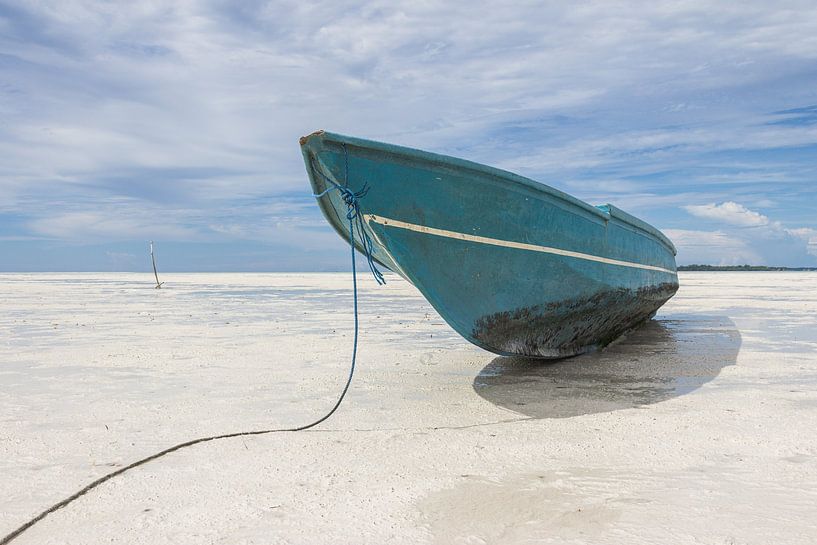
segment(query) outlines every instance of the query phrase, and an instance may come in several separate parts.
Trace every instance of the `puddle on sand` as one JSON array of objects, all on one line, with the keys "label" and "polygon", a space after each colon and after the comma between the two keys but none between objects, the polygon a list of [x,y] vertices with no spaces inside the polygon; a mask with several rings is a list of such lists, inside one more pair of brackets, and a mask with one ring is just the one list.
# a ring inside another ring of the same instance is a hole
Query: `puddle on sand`
[{"label": "puddle on sand", "polygon": [[722,316],[683,315],[650,321],[620,341],[599,352],[556,361],[539,360],[516,357],[497,357],[474,378],[473,388],[481,397],[501,407],[535,418],[562,418],[630,408],[659,402],[691,392],[717,376],[724,367],[735,364],[742,338],[733,321]]},{"label": "puddle on sand", "polygon": [[579,467],[547,468],[503,475],[461,475],[448,487],[432,491],[416,503],[418,523],[428,528],[432,543],[451,545],[497,544],[518,545],[537,543],[674,543],[667,536],[684,536],[684,542],[705,543],[811,543],[807,537],[814,534],[812,492],[815,488],[815,479],[807,477],[781,478],[781,474],[770,470],[767,457],[748,463],[746,459],[721,460],[682,467],[648,468],[640,464],[634,467]]},{"label": "puddle on sand", "polygon": [[520,474],[499,479],[463,474],[461,483],[453,488],[436,491],[420,502],[418,509],[422,515],[422,522],[428,525],[435,543],[457,544],[538,543],[557,536],[563,540],[594,539],[604,534],[612,523],[620,518],[623,504],[610,500],[609,482],[586,476],[580,479],[564,471],[546,471],[539,474]]}]

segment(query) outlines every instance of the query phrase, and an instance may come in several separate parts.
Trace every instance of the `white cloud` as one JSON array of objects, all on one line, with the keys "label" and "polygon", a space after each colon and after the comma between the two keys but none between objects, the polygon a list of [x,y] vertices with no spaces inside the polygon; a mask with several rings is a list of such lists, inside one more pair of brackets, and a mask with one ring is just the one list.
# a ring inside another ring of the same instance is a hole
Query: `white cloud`
[{"label": "white cloud", "polygon": [[732,225],[749,227],[754,226],[761,226],[770,224],[768,217],[748,209],[741,205],[732,201],[728,201],[720,204],[692,205],[682,207],[692,215],[699,217],[723,222]]},{"label": "white cloud", "polygon": [[762,257],[751,246],[746,240],[730,235],[722,231],[706,231],[671,229],[667,229],[663,232],[672,240],[678,250],[677,260],[681,264],[704,264],[723,265],[756,264],[761,263]]},{"label": "white cloud", "polygon": [[789,233],[800,238],[806,242],[808,253],[814,256],[817,256],[817,229],[809,228],[798,228],[788,230]]},{"label": "white cloud", "polygon": [[817,256],[817,230],[809,228],[787,228],[777,221],[772,221],[766,216],[735,202],[728,201],[718,204],[696,205],[683,206],[685,210],[697,217],[707,219],[728,226],[714,232],[696,231],[673,231],[678,237],[679,259],[685,262],[730,264],[743,263],[763,265],[801,266],[814,263],[813,256]]},{"label": "white cloud", "polygon": [[44,217],[31,222],[29,226],[34,233],[42,236],[79,242],[96,242],[102,240],[137,240],[141,239],[186,240],[201,239],[193,229],[158,217],[126,215],[119,213],[110,214],[99,212],[84,211],[59,214],[52,217]]}]

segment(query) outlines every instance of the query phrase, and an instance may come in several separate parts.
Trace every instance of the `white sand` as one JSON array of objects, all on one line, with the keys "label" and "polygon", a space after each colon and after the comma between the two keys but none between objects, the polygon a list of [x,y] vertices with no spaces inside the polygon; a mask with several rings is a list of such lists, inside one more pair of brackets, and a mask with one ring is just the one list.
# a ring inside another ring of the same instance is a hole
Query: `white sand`
[{"label": "white sand", "polygon": [[[601,353],[543,366],[491,355],[456,336],[411,286],[393,277],[384,288],[363,277],[360,368],[348,398],[336,416],[315,431],[224,440],[191,447],[120,476],[46,519],[16,540],[19,544],[380,543],[811,544],[817,535],[817,273],[690,273],[681,276],[682,291],[659,312],[657,322]],[[180,441],[209,434],[306,423],[331,407],[348,371],[352,328],[349,275],[165,274],[165,289],[153,290],[149,274],[0,274],[0,536],[103,473]]]}]

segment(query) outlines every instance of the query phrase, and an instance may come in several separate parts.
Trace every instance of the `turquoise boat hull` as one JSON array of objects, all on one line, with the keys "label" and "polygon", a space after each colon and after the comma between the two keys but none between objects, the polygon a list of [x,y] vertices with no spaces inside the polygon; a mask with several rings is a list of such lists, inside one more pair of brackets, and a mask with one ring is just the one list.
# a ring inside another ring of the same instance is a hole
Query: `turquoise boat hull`
[{"label": "turquoise boat hull", "polygon": [[354,191],[370,188],[358,201],[364,229],[373,242],[373,259],[413,284],[455,331],[474,344],[497,354],[549,358],[567,357],[600,348],[652,316],[678,289],[674,245],[657,229],[611,205],[595,207],[548,186],[511,173],[472,162],[402,147],[319,131],[299,140],[311,183],[322,213],[343,239],[349,240],[348,208],[339,191],[328,191],[334,183]]}]

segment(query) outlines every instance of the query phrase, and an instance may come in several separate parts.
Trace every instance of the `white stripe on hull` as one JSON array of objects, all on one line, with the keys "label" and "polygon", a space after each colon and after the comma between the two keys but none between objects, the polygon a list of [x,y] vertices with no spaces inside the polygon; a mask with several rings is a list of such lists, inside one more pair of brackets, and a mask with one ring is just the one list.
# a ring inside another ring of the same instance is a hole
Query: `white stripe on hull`
[{"label": "white stripe on hull", "polygon": [[608,264],[633,268],[663,272],[675,275],[675,271],[656,266],[607,258],[599,256],[544,246],[498,239],[435,228],[401,221],[371,214],[364,215],[367,221],[411,231],[449,238],[491,245],[559,255]]}]

